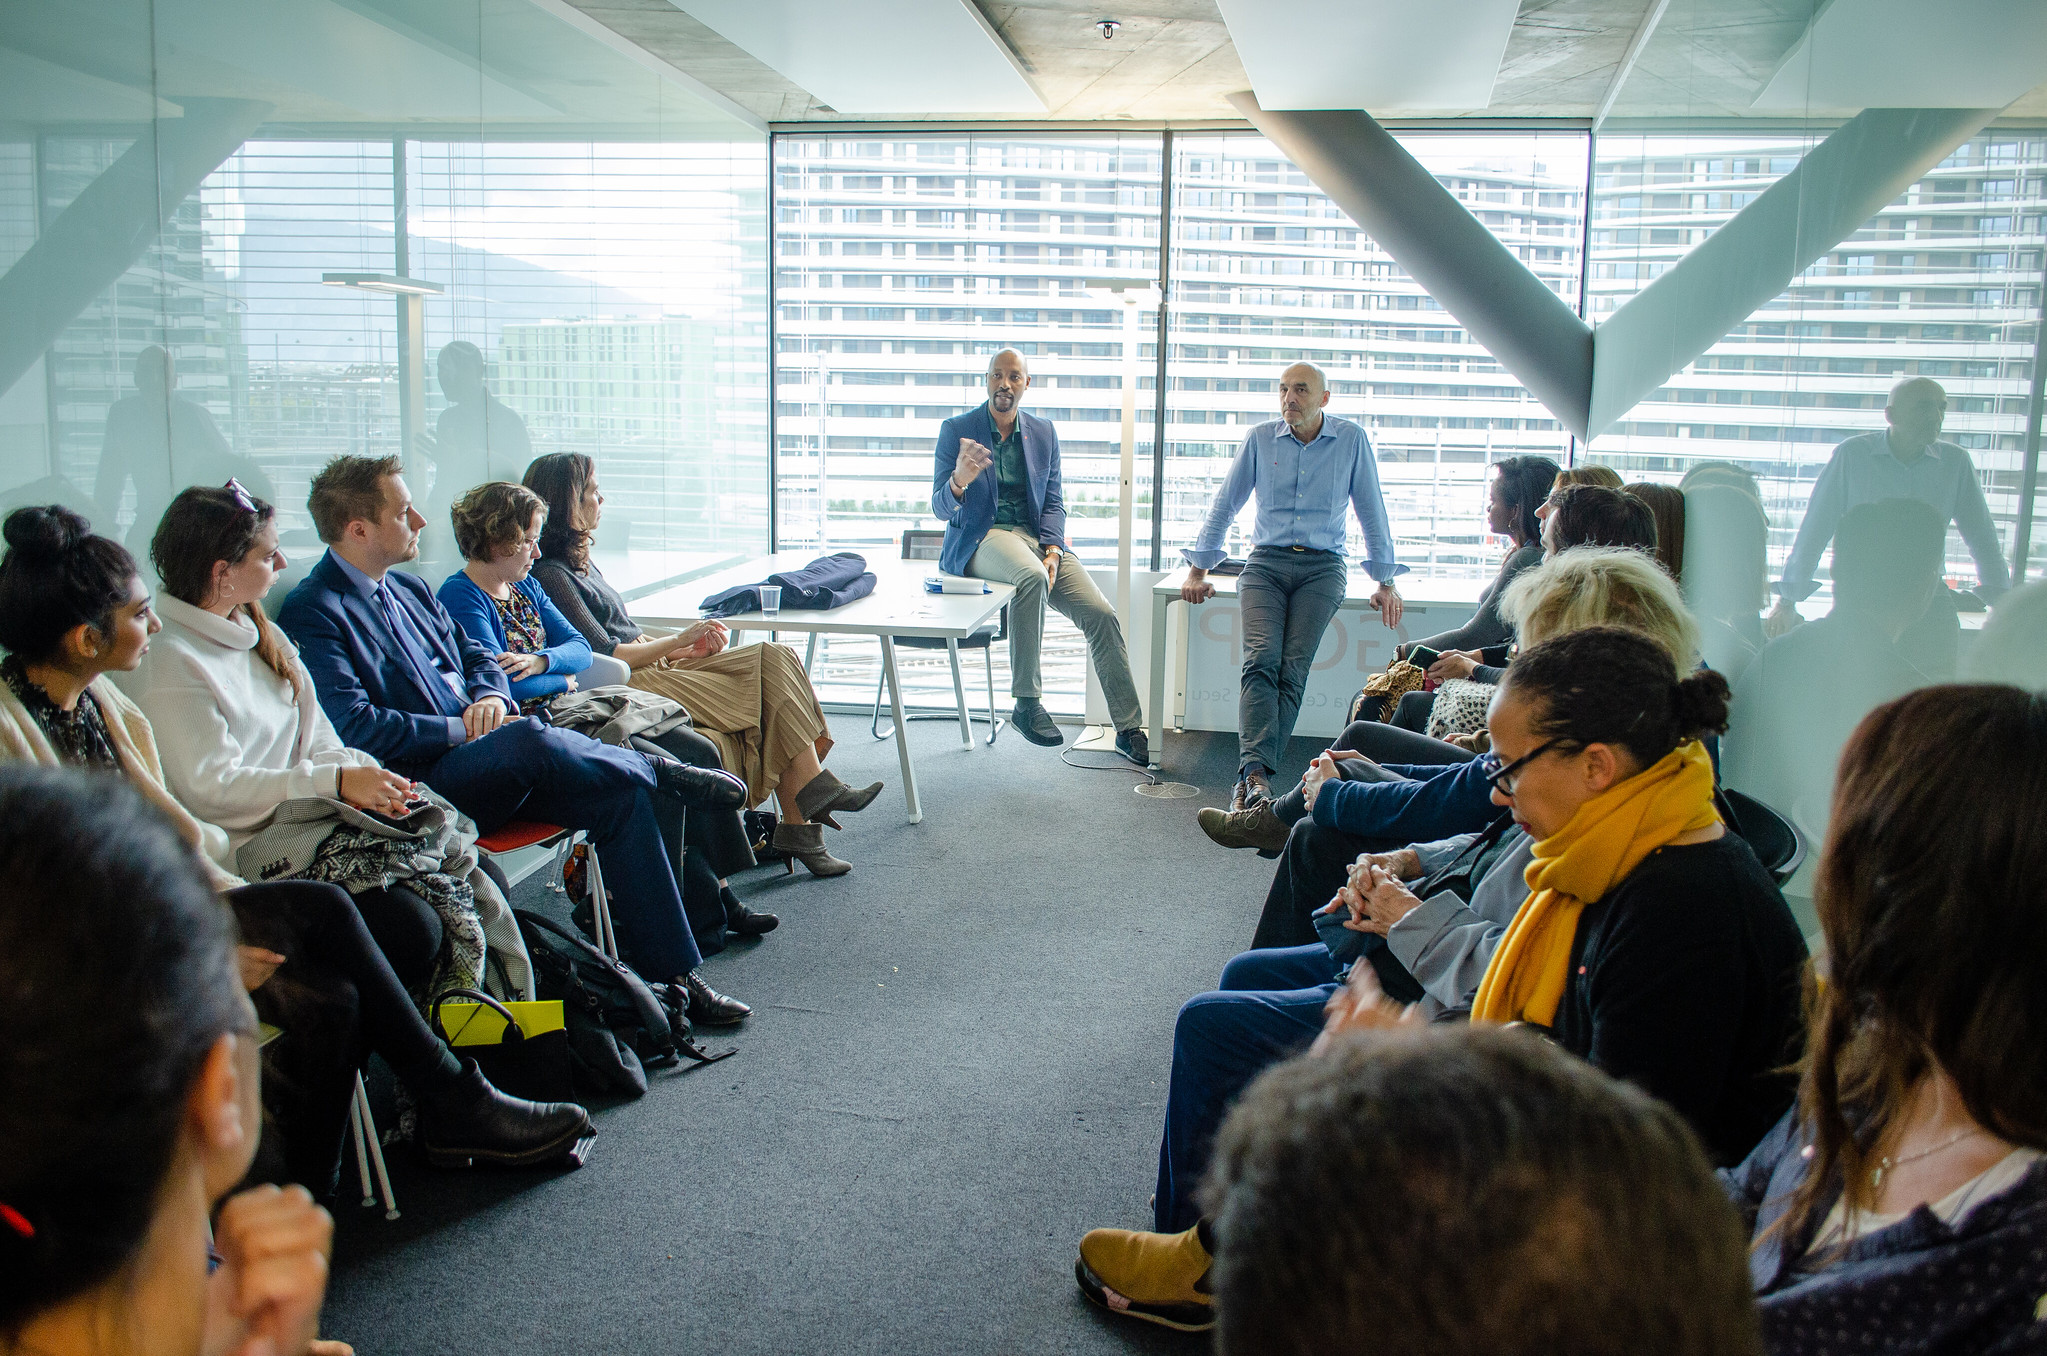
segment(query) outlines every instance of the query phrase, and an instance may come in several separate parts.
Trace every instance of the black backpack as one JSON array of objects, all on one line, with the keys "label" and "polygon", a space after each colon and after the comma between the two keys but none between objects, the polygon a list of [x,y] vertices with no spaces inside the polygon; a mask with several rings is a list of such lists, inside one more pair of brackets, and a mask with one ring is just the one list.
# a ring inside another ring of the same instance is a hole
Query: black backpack
[{"label": "black backpack", "polygon": [[673,1065],[684,1055],[698,1063],[711,1063],[737,1052],[730,1049],[713,1056],[694,1042],[687,1014],[687,994],[677,984],[650,984],[624,963],[610,958],[584,938],[548,918],[521,908],[514,913],[531,957],[541,999],[562,1001],[575,1075],[596,1091],[638,1096],[647,1091],[646,1068]]}]

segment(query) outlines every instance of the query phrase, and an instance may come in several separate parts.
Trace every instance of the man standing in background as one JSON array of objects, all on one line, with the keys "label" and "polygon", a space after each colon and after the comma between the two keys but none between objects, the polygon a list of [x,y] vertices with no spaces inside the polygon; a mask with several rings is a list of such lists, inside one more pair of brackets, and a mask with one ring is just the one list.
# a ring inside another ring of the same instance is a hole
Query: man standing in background
[{"label": "man standing in background", "polygon": [[1041,699],[1040,656],[1045,607],[1048,602],[1084,632],[1114,727],[1116,751],[1140,765],[1148,763],[1148,745],[1123,635],[1115,613],[1066,544],[1058,438],[1051,422],[1020,412],[1031,379],[1025,358],[1016,349],[1004,349],[993,355],[985,377],[989,398],[982,406],[944,421],[936,445],[931,511],[947,524],[940,559],[941,571],[1014,585],[1016,592],[1010,605],[1013,723],[1027,740],[1048,747],[1064,741]]},{"label": "man standing in background", "polygon": [[1240,774],[1230,808],[1243,809],[1270,797],[1269,781],[1295,725],[1314,654],[1346,591],[1346,504],[1354,510],[1366,538],[1366,570],[1379,584],[1369,599],[1389,628],[1397,626],[1404,606],[1392,580],[1407,569],[1395,561],[1393,539],[1370,443],[1361,425],[1323,412],[1329,398],[1324,372],[1311,363],[1288,366],[1280,378],[1281,418],[1253,427],[1224,479],[1193,547],[1182,554],[1191,568],[1181,590],[1184,601],[1196,605],[1215,595],[1205,572],[1225,559],[1224,535],[1250,495],[1258,498],[1251,553],[1238,584],[1243,654],[1239,718]]}]

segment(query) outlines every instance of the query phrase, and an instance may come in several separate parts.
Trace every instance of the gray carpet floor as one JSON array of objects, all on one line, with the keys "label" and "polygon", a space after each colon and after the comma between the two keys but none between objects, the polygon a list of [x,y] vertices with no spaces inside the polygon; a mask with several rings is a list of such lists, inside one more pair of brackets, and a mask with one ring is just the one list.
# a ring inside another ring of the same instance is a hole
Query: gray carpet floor
[{"label": "gray carpet floor", "polygon": [[[912,724],[926,820],[906,824],[895,749],[843,714],[830,764],[851,784],[884,778],[889,789],[830,841],[856,868],[836,881],[751,871],[735,882],[744,898],[783,917],[779,931],[708,960],[706,977],[757,1010],[736,1035],[706,1042],[739,1055],[693,1072],[660,1071],[645,1098],[602,1108],[592,1160],[573,1173],[433,1172],[400,1148],[391,1160],[403,1218],[357,1208],[347,1167],[325,1330],[369,1353],[939,1353],[1190,1351],[1204,1343],[1093,1311],[1072,1283],[1076,1240],[1090,1226],[1147,1227],[1175,1010],[1249,940],[1272,868],[1253,853],[1214,848],[1194,823],[1200,805],[1225,803],[1236,762],[1233,736],[1170,736],[1164,776],[1201,786],[1197,799],[1153,800],[1132,794],[1141,773],[1077,769],[1006,730],[995,747],[963,751],[949,722]],[[1289,771],[1304,765],[1316,745],[1297,739]],[[522,904],[540,899],[538,876],[521,884]]]}]

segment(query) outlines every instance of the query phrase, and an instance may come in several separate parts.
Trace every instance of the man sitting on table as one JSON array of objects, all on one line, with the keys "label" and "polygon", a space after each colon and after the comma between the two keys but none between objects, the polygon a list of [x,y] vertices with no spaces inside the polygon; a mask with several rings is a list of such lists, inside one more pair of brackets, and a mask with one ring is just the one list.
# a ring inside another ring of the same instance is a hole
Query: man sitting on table
[{"label": "man sitting on table", "polygon": [[1280,380],[1281,418],[1252,428],[1226,476],[1192,549],[1182,551],[1190,568],[1181,595],[1191,605],[1215,596],[1205,572],[1225,559],[1224,535],[1249,496],[1258,496],[1252,551],[1239,581],[1239,601],[1243,653],[1240,704],[1240,775],[1230,808],[1239,810],[1271,796],[1269,782],[1296,722],[1311,662],[1347,588],[1345,502],[1354,509],[1367,543],[1366,570],[1379,584],[1369,600],[1389,628],[1398,625],[1403,604],[1392,580],[1407,569],[1398,564],[1370,441],[1359,424],[1324,412],[1329,396],[1322,370],[1302,361],[1285,369]]},{"label": "man sitting on table", "polygon": [[749,1006],[713,991],[696,971],[702,959],[687,919],[651,798],[659,793],[709,808],[736,808],[744,801],[745,785],[732,775],[612,745],[517,714],[504,670],[488,648],[463,634],[425,581],[395,567],[418,556],[421,526],[396,457],[337,456],[314,477],[309,504],[315,527],[329,549],[287,598],[277,622],[296,644],[323,709],[345,744],[375,756],[395,773],[426,783],[489,833],[518,818],[587,830],[605,865],[617,929],[628,959],[650,979],[684,987],[692,1021],[706,1025],[732,1025],[750,1014]]},{"label": "man sitting on table", "polygon": [[947,523],[940,559],[941,571],[1014,585],[1016,591],[1010,606],[1013,723],[1027,740],[1047,747],[1062,744],[1062,736],[1042,702],[1039,657],[1047,601],[1084,632],[1116,733],[1116,751],[1138,764],[1148,763],[1149,751],[1122,631],[1114,612],[1065,543],[1059,445],[1052,423],[1019,410],[1031,380],[1024,356],[1012,348],[993,354],[986,376],[988,402],[944,421],[936,444],[932,511]]}]

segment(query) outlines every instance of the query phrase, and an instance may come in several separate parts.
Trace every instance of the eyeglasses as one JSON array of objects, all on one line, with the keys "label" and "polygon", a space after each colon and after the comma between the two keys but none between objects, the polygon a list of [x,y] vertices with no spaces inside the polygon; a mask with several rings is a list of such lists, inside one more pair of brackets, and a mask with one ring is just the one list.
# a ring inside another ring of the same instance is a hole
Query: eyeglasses
[{"label": "eyeglasses", "polygon": [[1488,781],[1497,792],[1508,799],[1513,798],[1520,771],[1537,758],[1569,742],[1561,737],[1546,742],[1530,752],[1488,775]]},{"label": "eyeglasses", "polygon": [[242,511],[252,514],[259,512],[252,497],[236,478],[231,477],[223,487]]}]

